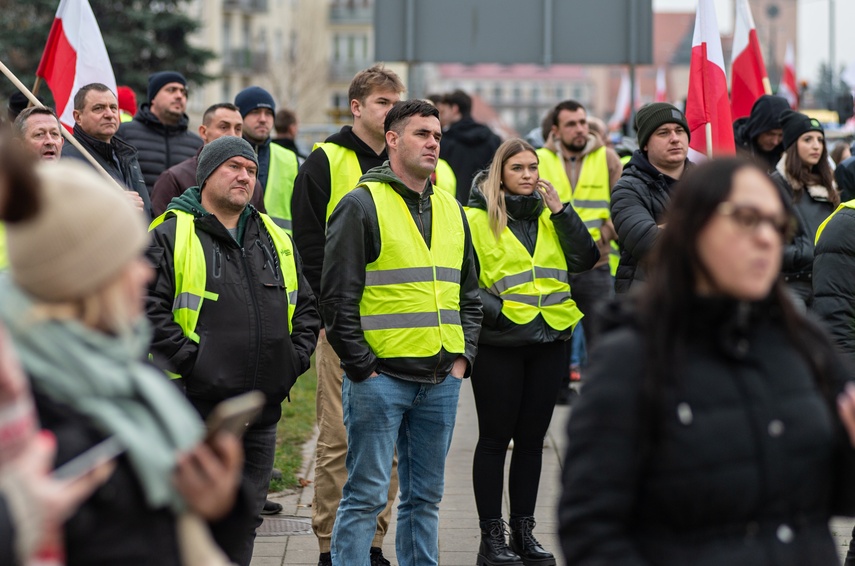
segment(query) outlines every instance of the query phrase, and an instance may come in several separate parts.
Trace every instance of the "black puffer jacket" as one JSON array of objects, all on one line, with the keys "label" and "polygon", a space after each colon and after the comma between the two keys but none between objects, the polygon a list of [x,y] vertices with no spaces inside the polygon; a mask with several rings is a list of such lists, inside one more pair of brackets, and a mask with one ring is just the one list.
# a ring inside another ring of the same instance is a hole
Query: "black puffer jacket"
[{"label": "black puffer jacket", "polygon": [[490,164],[496,151],[501,143],[501,139],[487,126],[474,121],[471,117],[467,116],[450,125],[443,135],[440,147],[440,157],[448,162],[455,174],[457,181],[457,200],[461,203],[467,203],[472,182],[476,174]]},{"label": "black puffer jacket", "polygon": [[273,267],[272,260],[277,255],[258,212],[250,205],[244,210],[238,228],[242,244],[238,244],[216,217],[203,209],[199,201],[201,193],[194,186],[172,201],[167,210],[178,209],[195,215],[195,228],[206,257],[206,291],[218,294],[217,300],[206,300],[202,306],[196,332],[201,337],[198,344],[187,338],[173,318],[172,307],[175,295],[174,251],[176,222],[173,216],[168,218],[153,231],[148,257],[156,269],[156,277],[149,287],[147,314],[154,327],[151,350],[155,364],[160,368],[182,375],[188,397],[204,417],[217,402],[249,390],[257,389],[266,394],[267,402],[260,424],[277,423],[281,414],[280,406],[298,377],[308,369],[320,327],[313,294],[301,271],[299,256],[295,255],[299,280],[297,303],[290,334],[288,329],[286,292],[281,273]]},{"label": "black puffer jacket", "polygon": [[[780,314],[766,302],[750,304],[721,299],[696,299],[691,310],[684,361],[675,373],[679,381],[656,389],[656,402],[642,391],[647,379],[646,342],[631,313],[611,319],[612,330],[604,333],[591,361],[588,380],[567,425],[568,440],[559,513],[561,543],[569,565],[814,566],[839,565],[837,550],[827,525],[832,513],[852,514],[853,451],[829,399],[820,393],[806,362],[784,330]],[[838,389],[848,373],[829,345],[821,352],[829,364],[832,389]]]},{"label": "black puffer jacket", "polygon": [[825,227],[816,245],[813,263],[813,290],[814,294],[812,310],[824,323],[838,346],[855,367],[855,284],[855,210],[843,207],[837,212]]},{"label": "black puffer jacket", "polygon": [[[676,180],[660,172],[651,164],[641,150],[636,150],[625,167],[622,176],[613,188],[610,207],[611,217],[619,238],[620,259],[615,278],[615,293],[627,293],[632,286],[645,279],[643,263],[657,240],[665,211],[670,201],[672,188]],[[690,166],[690,162],[686,161],[686,167]]]},{"label": "black puffer jacket", "polygon": [[[562,331],[553,329],[540,314],[527,324],[519,325],[508,319],[502,312],[503,299],[480,287],[479,292],[482,301],[483,319],[479,342],[486,345],[515,347],[570,339],[572,327]],[[550,215],[550,219],[559,239],[570,274],[590,270],[600,257],[597,247],[584,224],[571,205],[566,205],[559,213]],[[508,215],[508,228],[530,254],[534,254],[538,233],[538,220],[545,204],[536,192],[533,196],[506,195],[505,199]],[[486,201],[477,184],[484,176],[478,175],[470,193],[469,207],[487,211]],[[474,250],[476,273],[480,275],[480,266],[477,249]]]},{"label": "black puffer jacket", "polygon": [[132,121],[123,123],[119,129],[118,135],[137,149],[139,162],[147,187],[150,193],[159,175],[171,167],[194,156],[203,143],[200,137],[194,133],[188,131],[189,119],[185,114],[177,125],[165,125],[151,112],[149,103],[142,105]]},{"label": "black puffer jacket", "polygon": [[[348,377],[354,381],[364,381],[375,371],[404,380],[423,383],[439,383],[445,379],[458,355],[441,349],[437,355],[426,357],[377,358],[365,339],[361,326],[359,305],[365,285],[366,265],[378,259],[382,245],[376,207],[370,192],[364,187],[358,187],[343,198],[331,216],[328,225],[322,276],[320,308],[329,341],[335,350]],[[465,234],[464,253],[460,279],[460,318],[465,341],[464,356],[469,363],[468,376],[477,351],[478,336],[483,318],[477,277],[475,273],[470,230],[461,206]],[[432,236],[432,213],[430,195],[434,193],[429,181],[421,195],[407,188],[393,172],[387,161],[383,166],[372,169],[361,178],[360,182],[373,181],[390,184],[403,199],[426,244],[430,248]]]},{"label": "black puffer jacket", "polygon": [[[149,190],[146,186],[137,156],[137,152],[135,148],[115,135],[109,144],[90,136],[83,131],[79,125],[75,125],[73,131],[74,136],[81,144],[110,175],[114,179],[123,186],[138,193],[143,201],[145,217],[150,221],[152,217],[152,209]],[[73,158],[83,161],[88,165],[89,161],[70,143],[62,151],[62,158]]]}]

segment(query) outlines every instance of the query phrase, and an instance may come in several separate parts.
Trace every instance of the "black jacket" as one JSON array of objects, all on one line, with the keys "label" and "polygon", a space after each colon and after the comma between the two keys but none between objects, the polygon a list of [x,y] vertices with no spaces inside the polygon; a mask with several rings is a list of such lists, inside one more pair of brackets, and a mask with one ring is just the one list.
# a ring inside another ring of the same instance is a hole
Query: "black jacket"
[{"label": "black jacket", "polygon": [[[110,175],[120,184],[138,193],[144,204],[144,211],[147,219],[152,220],[152,209],[149,190],[146,186],[137,157],[137,152],[135,148],[115,135],[109,144],[86,134],[79,125],[74,125],[73,135],[81,144]],[[89,161],[70,143],[63,148],[62,157],[82,160],[89,165]]]},{"label": "black jacket", "polygon": [[[671,191],[676,180],[658,171],[649,161],[641,150],[636,150],[625,167],[621,177],[613,188],[610,206],[611,216],[619,238],[620,259],[615,278],[615,293],[626,293],[638,282],[645,280],[644,262],[658,238],[659,230],[658,225],[663,222],[663,217],[671,198]],[[685,165],[690,166],[688,160]]]},{"label": "black jacket", "polygon": [[[320,287],[326,237],[326,212],[331,194],[330,164],[326,153],[320,149],[312,152],[300,168],[295,181],[292,202],[292,218],[294,239],[303,261],[304,273],[316,296],[320,298]],[[387,158],[385,148],[379,155],[354,134],[351,126],[344,126],[339,132],[328,137],[325,141],[352,150],[356,155],[363,173],[384,163]]]},{"label": "black jacket", "polygon": [[250,204],[244,211],[238,229],[242,242],[240,246],[215,216],[204,211],[199,201],[200,191],[192,187],[175,200],[167,210],[179,209],[194,213],[196,231],[205,253],[207,274],[206,290],[219,295],[218,300],[206,300],[203,304],[196,331],[201,338],[198,344],[187,338],[173,318],[172,309],[175,290],[173,256],[176,220],[170,217],[152,232],[153,240],[148,252],[149,259],[156,268],[156,277],[149,287],[147,314],[155,329],[151,349],[156,366],[182,375],[187,395],[203,416],[219,401],[252,389],[264,392],[268,400],[260,424],[277,423],[281,414],[280,406],[298,376],[308,370],[320,327],[312,291],[302,276],[299,255],[295,255],[299,284],[296,310],[293,317],[291,334],[288,333],[286,292],[280,271],[273,268],[272,262],[277,253],[258,213]]},{"label": "black jacket", "polygon": [[[420,358],[377,358],[365,340],[360,322],[359,304],[364,290],[367,265],[377,259],[382,245],[376,208],[372,196],[366,187],[359,187],[343,198],[331,216],[328,227],[321,287],[320,306],[329,341],[341,360],[341,364],[348,377],[355,381],[364,381],[375,371],[404,380],[426,383],[438,383],[445,379],[458,355],[447,352],[443,349],[435,356]],[[478,284],[472,256],[472,242],[467,221],[461,206],[460,211],[464,224],[465,238],[460,287],[460,316],[465,342],[464,356],[468,361],[470,370],[477,351],[477,345],[482,316]],[[370,170],[360,181],[387,182],[402,196],[426,243],[430,248],[432,219],[430,199],[433,189],[429,180],[423,193],[419,194],[406,187],[392,172],[387,163],[381,167]]]},{"label": "black jacket", "polygon": [[[127,456],[117,457],[117,467],[107,482],[86,501],[65,524],[66,563],[70,566],[98,566],[108,564],[120,564],[130,566],[181,566],[176,532],[176,517],[169,508],[152,509],[147,503],[141,486]],[[56,468],[105,439],[104,435],[87,417],[35,390],[34,395],[41,426],[57,436]],[[235,506],[227,516],[210,526],[214,535],[229,556],[238,556],[243,544],[244,534],[253,524],[250,493],[243,488],[240,492]]]},{"label": "black jacket", "polygon": [[855,199],[855,155],[841,162],[834,170],[834,177],[841,194],[841,201],[845,202],[849,200]]},{"label": "black jacket", "polygon": [[[810,566],[839,565],[837,550],[827,524],[832,513],[852,514],[853,451],[830,400],[820,393],[807,364],[783,329],[783,321],[771,305],[764,303],[750,305],[722,299],[697,299],[693,305],[684,361],[676,372],[679,380],[656,390],[656,402],[646,390],[646,340],[630,315],[603,334],[591,360],[587,382],[567,425],[568,440],[559,513],[559,532],[567,563],[577,565]],[[845,367],[828,345],[824,352],[834,390],[848,377]]]},{"label": "black jacket", "polygon": [[[503,299],[480,287],[479,294],[482,302],[483,318],[479,344],[514,347],[570,339],[572,328],[561,331],[553,329],[540,314],[527,324],[520,325],[510,321],[502,312]],[[557,235],[570,273],[577,273],[589,270],[595,265],[600,256],[598,249],[586,227],[571,205],[567,205],[558,213],[549,216]],[[506,195],[505,199],[508,215],[508,228],[530,254],[534,254],[538,233],[538,220],[545,205],[536,192],[533,196]],[[476,184],[470,192],[469,207],[487,211],[485,198]],[[480,276],[480,264],[477,254],[477,249],[473,249],[476,273]]]},{"label": "black jacket", "polygon": [[501,144],[501,140],[488,126],[475,122],[469,115],[451,125],[444,131],[440,146],[440,157],[448,162],[455,174],[457,181],[457,200],[461,203],[467,203],[469,199],[469,192],[476,173],[485,168],[490,164],[496,151]]},{"label": "black jacket", "polygon": [[816,245],[813,263],[813,299],[812,310],[824,323],[841,351],[855,364],[855,210],[843,207],[828,223]]},{"label": "black jacket", "polygon": [[118,135],[138,150],[138,158],[147,188],[150,193],[159,175],[174,165],[194,156],[203,143],[200,137],[194,133],[188,131],[189,119],[185,114],[177,125],[165,125],[151,112],[149,103],[141,105],[133,120],[120,125]]},{"label": "black jacket", "polygon": [[796,199],[793,187],[780,171],[776,171],[771,177],[781,192],[786,202],[792,203],[793,214],[797,223],[796,231],[792,243],[785,245],[782,266],[782,273],[787,283],[810,283],[812,276],[812,271],[816,233],[821,223],[833,212],[835,207],[828,200],[820,200],[811,196],[807,190],[799,190],[800,196]]},{"label": "black jacket", "polygon": [[770,173],[774,171],[775,167],[784,151],[783,143],[779,144],[770,151],[764,151],[757,145],[756,140],[760,134],[776,129],[781,129],[780,115],[785,110],[789,109],[789,104],[783,97],[771,95],[763,95],[756,100],[749,116],[736,120],[733,125],[735,142],[737,149],[749,158],[754,159],[756,163]]}]

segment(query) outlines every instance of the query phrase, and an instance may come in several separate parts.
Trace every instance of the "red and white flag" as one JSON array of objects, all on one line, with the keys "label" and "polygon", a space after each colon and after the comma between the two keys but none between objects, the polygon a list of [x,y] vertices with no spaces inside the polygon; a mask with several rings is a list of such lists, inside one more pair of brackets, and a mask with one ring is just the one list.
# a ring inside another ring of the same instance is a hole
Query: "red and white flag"
[{"label": "red and white flag", "polygon": [[795,57],[792,43],[788,41],[785,54],[784,67],[777,94],[787,99],[792,109],[797,110],[799,106],[799,100],[798,89],[795,70]]},{"label": "red and white flag", "polygon": [[100,30],[88,0],[61,0],[36,74],[44,79],[53,94],[57,113],[62,123],[69,128],[73,128],[73,96],[81,87],[94,82],[103,83],[116,93],[116,81]]},{"label": "red and white flag", "polygon": [[[630,107],[631,109],[631,81],[628,71],[624,69],[621,76],[621,80],[615,104],[615,110],[608,123],[610,129],[615,130],[619,129],[622,124],[628,122],[631,116]],[[636,80],[634,91],[635,109],[637,110],[642,106],[639,85]]]},{"label": "red and white flag", "polygon": [[668,100],[667,94],[666,75],[665,68],[660,66],[657,71],[656,82],[656,89],[654,99],[655,102],[667,102]]},{"label": "red and white flag", "polygon": [[699,0],[694,30],[691,59],[689,84],[686,107],[686,116],[691,135],[689,158],[695,161],[702,160],[704,155],[708,157],[733,154],[735,150],[731,114],[723,56],[713,0]]},{"label": "red and white flag", "polygon": [[772,94],[771,87],[757,36],[754,22],[748,0],[736,0],[736,20],[733,41],[731,75],[731,88],[732,116],[734,120],[749,116],[754,102],[761,96],[765,94]]}]

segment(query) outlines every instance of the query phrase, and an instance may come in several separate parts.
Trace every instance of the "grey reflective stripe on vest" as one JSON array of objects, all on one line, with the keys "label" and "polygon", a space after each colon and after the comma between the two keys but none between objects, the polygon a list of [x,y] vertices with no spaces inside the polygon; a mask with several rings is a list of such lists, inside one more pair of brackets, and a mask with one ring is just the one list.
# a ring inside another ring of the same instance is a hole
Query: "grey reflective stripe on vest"
[{"label": "grey reflective stripe on vest", "polygon": [[561,303],[571,298],[571,292],[554,292],[556,293],[547,294],[540,296],[517,294],[507,294],[500,297],[505,301],[510,301],[524,304],[535,307],[545,307]]},{"label": "grey reflective stripe on vest", "polygon": [[460,312],[456,310],[446,309],[440,309],[440,320],[442,324],[455,325],[461,325]]},{"label": "grey reflective stripe on vest", "polygon": [[571,292],[556,292],[543,296],[541,302],[541,306],[544,307],[559,304],[571,299]]},{"label": "grey reflective stripe on vest", "polygon": [[602,226],[604,222],[604,219],[597,218],[592,220],[584,221],[584,224],[586,228],[598,228]]},{"label": "grey reflective stripe on vest", "polygon": [[528,295],[518,294],[506,294],[501,297],[503,301],[510,301],[524,304],[535,307],[539,307],[539,296]]},{"label": "grey reflective stripe on vest", "polygon": [[188,292],[184,292],[175,297],[172,310],[174,311],[178,309],[185,308],[195,311],[199,308],[201,301],[201,297]]},{"label": "grey reflective stripe on vest", "polygon": [[512,287],[533,281],[533,276],[530,270],[520,273],[503,277],[495,282],[490,289],[495,295],[500,295]]},{"label": "grey reflective stripe on vest", "polygon": [[[371,286],[401,284],[419,282],[430,282],[434,280],[434,272],[432,267],[411,267],[409,268],[404,268],[384,270],[367,271],[365,285]],[[436,267],[436,280],[443,281],[459,284],[460,280],[460,270],[454,268]]]},{"label": "grey reflective stripe on vest", "polygon": [[438,317],[436,312],[424,312],[422,313],[400,313],[376,315],[361,315],[361,327],[363,331],[396,329],[437,327],[439,323]]},{"label": "grey reflective stripe on vest", "polygon": [[288,292],[288,298],[289,304],[294,305],[296,305],[298,295],[298,291],[294,290],[296,291],[292,291]]},{"label": "grey reflective stripe on vest", "polygon": [[573,204],[575,208],[602,209],[608,209],[610,204],[609,201],[603,200],[574,200]]},{"label": "grey reflective stripe on vest", "polygon": [[271,217],[271,218],[276,225],[285,230],[292,230],[292,221],[287,219]]},{"label": "grey reflective stripe on vest", "polygon": [[569,276],[567,271],[555,268],[545,268],[535,266],[535,274],[538,279],[554,279],[564,283],[569,283]]}]

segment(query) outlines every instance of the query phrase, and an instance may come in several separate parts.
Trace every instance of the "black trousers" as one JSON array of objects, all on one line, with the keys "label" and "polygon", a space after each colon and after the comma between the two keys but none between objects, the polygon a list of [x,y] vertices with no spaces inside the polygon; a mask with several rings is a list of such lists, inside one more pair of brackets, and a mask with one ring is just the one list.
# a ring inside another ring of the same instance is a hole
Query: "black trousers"
[{"label": "black trousers", "polygon": [[567,360],[565,342],[556,342],[518,347],[497,347],[480,345],[471,378],[474,392],[479,426],[479,438],[473,460],[473,484],[478,514],[481,520],[501,518],[505,458],[510,440],[514,440],[508,484],[512,517],[533,516],[541,473],[543,441],[551,419],[562,378],[567,372]]}]

